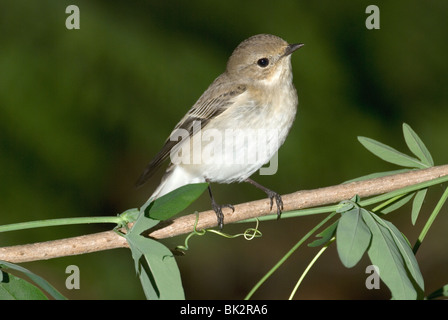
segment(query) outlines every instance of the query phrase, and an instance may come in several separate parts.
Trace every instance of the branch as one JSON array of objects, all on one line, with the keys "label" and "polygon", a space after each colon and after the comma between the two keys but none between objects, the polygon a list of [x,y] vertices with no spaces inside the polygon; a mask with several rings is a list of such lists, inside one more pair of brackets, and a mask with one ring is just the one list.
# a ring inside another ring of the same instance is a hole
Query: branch
[{"label": "branch", "polygon": [[[407,172],[394,175],[311,190],[299,191],[282,196],[285,212],[290,211],[338,203],[351,198],[356,194],[363,198],[385,193],[448,175],[448,165],[443,165],[426,169]],[[126,239],[113,231],[107,231],[99,233],[52,241],[6,247],[0,248],[0,260],[16,263],[43,260],[71,255],[75,255],[111,249],[128,247]],[[171,220],[161,222],[153,229],[148,232],[147,236],[156,239],[162,239],[192,232],[196,219],[195,213]],[[230,223],[271,214],[269,208],[270,204],[268,199],[264,199],[235,205],[233,214],[230,209],[225,209],[225,223]],[[200,213],[196,229],[201,229],[214,227],[217,225],[216,214],[212,209]]]}]

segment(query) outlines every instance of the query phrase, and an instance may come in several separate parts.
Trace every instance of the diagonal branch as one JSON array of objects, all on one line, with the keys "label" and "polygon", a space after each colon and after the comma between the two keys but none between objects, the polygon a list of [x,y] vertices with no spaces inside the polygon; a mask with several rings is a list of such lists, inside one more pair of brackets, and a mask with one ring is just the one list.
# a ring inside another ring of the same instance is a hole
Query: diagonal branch
[{"label": "diagonal branch", "polygon": [[[297,210],[338,203],[351,198],[356,194],[363,198],[385,193],[448,175],[448,165],[443,165],[426,169],[407,172],[394,175],[311,190],[299,191],[282,196],[285,211]],[[111,249],[128,247],[125,238],[112,231],[98,233],[52,241],[6,247],[0,248],[0,259],[15,263],[42,260],[72,255],[76,255]],[[167,238],[192,232],[196,217],[195,213],[159,223],[154,229],[149,231],[148,236],[157,239]],[[270,214],[268,199],[264,199],[235,205],[233,214],[229,208],[225,210],[225,222],[229,223]],[[211,210],[200,213],[196,229],[215,227],[217,223],[215,212]]]}]

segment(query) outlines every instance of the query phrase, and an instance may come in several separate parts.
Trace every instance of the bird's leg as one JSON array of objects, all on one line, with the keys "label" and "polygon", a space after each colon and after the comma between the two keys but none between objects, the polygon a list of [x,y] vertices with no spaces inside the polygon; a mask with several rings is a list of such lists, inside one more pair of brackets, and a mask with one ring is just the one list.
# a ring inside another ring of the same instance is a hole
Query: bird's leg
[{"label": "bird's leg", "polygon": [[224,215],[222,211],[222,208],[226,207],[232,209],[233,213],[234,212],[234,208],[233,205],[230,204],[220,205],[215,202],[210,186],[208,186],[208,189],[211,200],[212,207],[215,212],[217,216],[218,225],[221,230],[223,228],[224,220]]},{"label": "bird's leg", "polygon": [[283,209],[283,202],[281,196],[277,193],[263,186],[249,178],[245,180],[245,181],[253,185],[266,193],[270,200],[270,210],[272,210],[274,197],[275,198],[277,209],[277,219],[279,219]]}]

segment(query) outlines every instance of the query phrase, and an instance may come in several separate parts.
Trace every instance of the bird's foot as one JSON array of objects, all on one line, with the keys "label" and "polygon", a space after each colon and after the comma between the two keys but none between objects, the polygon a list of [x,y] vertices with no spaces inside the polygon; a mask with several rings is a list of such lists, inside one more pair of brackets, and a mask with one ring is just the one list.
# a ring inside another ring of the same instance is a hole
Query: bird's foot
[{"label": "bird's foot", "polygon": [[222,209],[227,207],[228,208],[232,209],[232,212],[234,212],[234,206],[230,204],[218,205],[212,198],[212,207],[215,212],[217,216],[218,227],[222,230],[224,222],[224,215],[222,211]]},{"label": "bird's foot", "polygon": [[277,208],[277,219],[280,219],[281,214],[283,210],[283,202],[280,194],[277,193],[271,190],[267,190],[265,191],[268,196],[270,200],[270,210],[272,210],[273,206],[273,202],[275,198],[275,200]]},{"label": "bird's foot", "polygon": [[270,210],[272,210],[273,206],[273,202],[275,198],[275,200],[277,208],[277,219],[279,219],[281,215],[283,208],[283,202],[281,196],[277,193],[271,190],[248,178],[245,181],[253,185],[266,193],[270,200]]}]

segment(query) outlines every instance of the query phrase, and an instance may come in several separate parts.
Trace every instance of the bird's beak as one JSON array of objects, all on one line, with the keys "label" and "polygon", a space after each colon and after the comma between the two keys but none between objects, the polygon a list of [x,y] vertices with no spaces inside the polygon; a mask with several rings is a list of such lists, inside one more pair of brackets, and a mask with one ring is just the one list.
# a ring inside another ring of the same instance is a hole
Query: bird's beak
[{"label": "bird's beak", "polygon": [[290,44],[286,47],[285,54],[284,52],[283,56],[287,56],[291,54],[295,51],[305,45],[303,43],[299,43],[297,44]]}]

